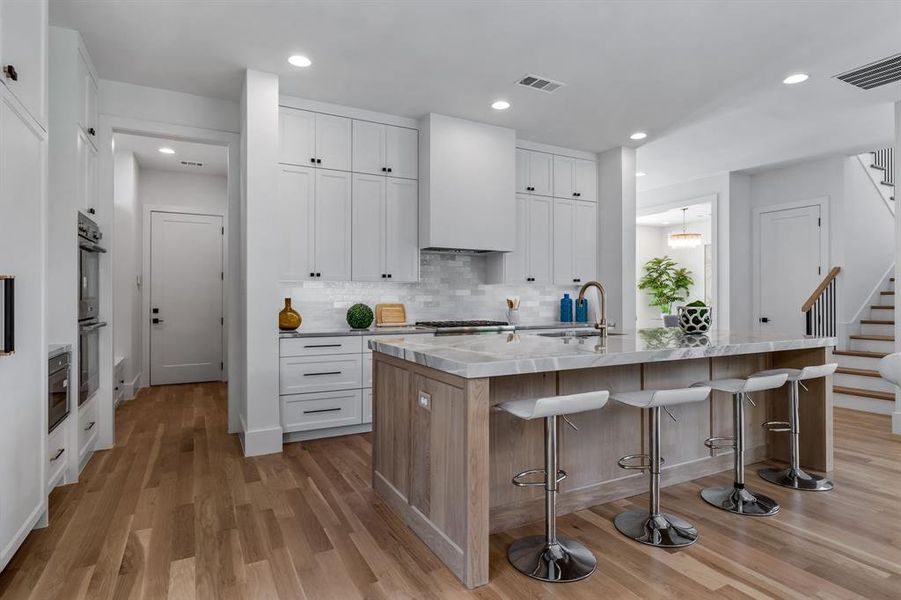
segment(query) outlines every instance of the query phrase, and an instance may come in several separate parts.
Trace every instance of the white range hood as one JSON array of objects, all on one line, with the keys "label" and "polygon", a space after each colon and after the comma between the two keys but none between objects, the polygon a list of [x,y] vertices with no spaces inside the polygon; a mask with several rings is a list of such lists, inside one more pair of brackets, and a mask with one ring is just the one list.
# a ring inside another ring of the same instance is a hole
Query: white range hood
[{"label": "white range hood", "polygon": [[515,130],[430,113],[422,121],[420,129],[420,158],[419,237],[421,249],[433,251],[505,252],[515,250]]}]

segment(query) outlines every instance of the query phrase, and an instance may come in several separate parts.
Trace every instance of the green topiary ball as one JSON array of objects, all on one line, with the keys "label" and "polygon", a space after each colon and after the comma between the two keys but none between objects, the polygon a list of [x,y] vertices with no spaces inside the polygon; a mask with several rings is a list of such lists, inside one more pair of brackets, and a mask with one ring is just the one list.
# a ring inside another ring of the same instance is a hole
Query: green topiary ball
[{"label": "green topiary ball", "polygon": [[374,316],[372,309],[366,305],[361,303],[357,303],[350,307],[347,312],[346,319],[350,327],[356,329],[367,329],[372,323]]}]

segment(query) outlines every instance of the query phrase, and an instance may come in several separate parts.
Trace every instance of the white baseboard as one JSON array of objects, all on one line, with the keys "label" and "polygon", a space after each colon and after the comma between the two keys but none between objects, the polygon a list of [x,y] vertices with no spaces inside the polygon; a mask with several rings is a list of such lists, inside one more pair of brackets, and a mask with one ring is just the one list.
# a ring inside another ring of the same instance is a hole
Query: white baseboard
[{"label": "white baseboard", "polygon": [[366,423],[363,424],[304,431],[284,433],[284,442],[289,443],[348,435],[371,432],[372,430],[372,423]]},{"label": "white baseboard", "polygon": [[277,453],[282,452],[283,436],[283,430],[281,426],[247,431],[245,425],[245,431],[239,434],[245,457]]},{"label": "white baseboard", "polygon": [[895,405],[884,400],[855,396],[838,393],[833,393],[833,406],[877,414],[891,415]]}]

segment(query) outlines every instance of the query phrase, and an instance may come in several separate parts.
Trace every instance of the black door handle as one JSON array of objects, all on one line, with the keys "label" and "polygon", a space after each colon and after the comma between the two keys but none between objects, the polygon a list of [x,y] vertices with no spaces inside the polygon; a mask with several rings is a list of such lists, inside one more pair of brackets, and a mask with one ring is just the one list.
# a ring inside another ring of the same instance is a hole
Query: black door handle
[{"label": "black door handle", "polygon": [[758,320],[762,323],[767,323],[769,322],[769,318],[767,317],[763,317]]},{"label": "black door handle", "polygon": [[152,321],[153,324],[157,324],[165,322],[164,321],[163,319],[155,318],[153,318]]},{"label": "black door handle", "polygon": [[17,72],[15,68],[12,64],[10,64],[3,67],[3,71],[7,79],[11,79],[13,81],[18,81],[18,76]]}]

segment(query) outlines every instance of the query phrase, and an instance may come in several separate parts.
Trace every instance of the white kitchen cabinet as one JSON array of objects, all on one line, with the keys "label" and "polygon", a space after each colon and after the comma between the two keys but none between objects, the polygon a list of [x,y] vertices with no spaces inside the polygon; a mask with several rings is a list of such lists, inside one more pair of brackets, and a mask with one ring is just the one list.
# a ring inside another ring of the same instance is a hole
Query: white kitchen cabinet
[{"label": "white kitchen cabinet", "polygon": [[356,425],[362,424],[362,401],[360,389],[280,396],[281,414],[282,425],[285,432],[296,432]]},{"label": "white kitchen cabinet", "polygon": [[48,0],[0,0],[0,61],[3,73],[2,80],[11,93],[20,101],[30,115],[45,129],[47,128],[47,51],[48,29]]},{"label": "white kitchen cabinet", "polygon": [[44,260],[45,228],[41,209],[44,191],[45,149],[44,130],[7,89],[0,85],[0,225],[0,273],[15,276],[15,353],[0,357],[0,394],[4,415],[0,422],[0,571],[5,566],[46,508],[47,388],[47,350],[44,328]]},{"label": "white kitchen cabinet", "polygon": [[352,127],[350,118],[289,108],[281,107],[279,113],[279,163],[319,167],[320,168],[349,171],[352,163]]},{"label": "white kitchen cabinet", "polygon": [[417,281],[419,272],[418,225],[418,205],[417,182],[413,180],[383,177],[376,175],[354,174],[353,187],[353,211],[352,276],[354,281],[370,281],[387,280],[401,282]]},{"label": "white kitchen cabinet", "polygon": [[315,169],[308,167],[299,167],[283,165],[280,169],[278,185],[278,225],[281,231],[280,248],[281,264],[279,278],[285,280],[299,280],[315,278],[315,211]]},{"label": "white kitchen cabinet", "polygon": [[353,175],[353,211],[352,268],[352,280],[357,281],[379,281],[386,278],[385,216],[386,208],[386,178],[378,175],[357,174]]},{"label": "white kitchen cabinet", "polygon": [[80,103],[78,124],[84,132],[88,135],[92,145],[97,146],[98,112],[98,106],[97,102],[98,88],[93,72],[83,54],[79,50],[77,74],[79,90],[78,101]]},{"label": "white kitchen cabinet", "polygon": [[597,204],[590,201],[559,198],[554,198],[554,282],[560,285],[580,284],[596,278],[597,226]]},{"label": "white kitchen cabinet", "polygon": [[86,131],[79,129],[77,133],[76,148],[76,154],[78,166],[76,174],[77,178],[77,200],[79,209],[89,213],[96,211],[97,201],[98,156],[94,145]]},{"label": "white kitchen cabinet", "polygon": [[353,171],[357,173],[378,174],[394,177],[413,179],[418,178],[418,130],[365,121],[353,120]]},{"label": "white kitchen cabinet", "polygon": [[524,195],[518,194],[516,198],[516,247],[514,251],[489,257],[488,279],[490,283],[549,283],[553,280],[554,242],[554,200],[548,197]]},{"label": "white kitchen cabinet", "polygon": [[553,154],[516,148],[516,193],[553,196]]},{"label": "white kitchen cabinet", "polygon": [[314,260],[316,279],[336,281],[345,281],[351,278],[352,177],[349,172],[318,169],[315,176],[314,237]]},{"label": "white kitchen cabinet", "polygon": [[597,201],[597,170],[595,161],[564,156],[554,155],[553,165],[554,196],[560,198],[573,198],[586,201]]}]

